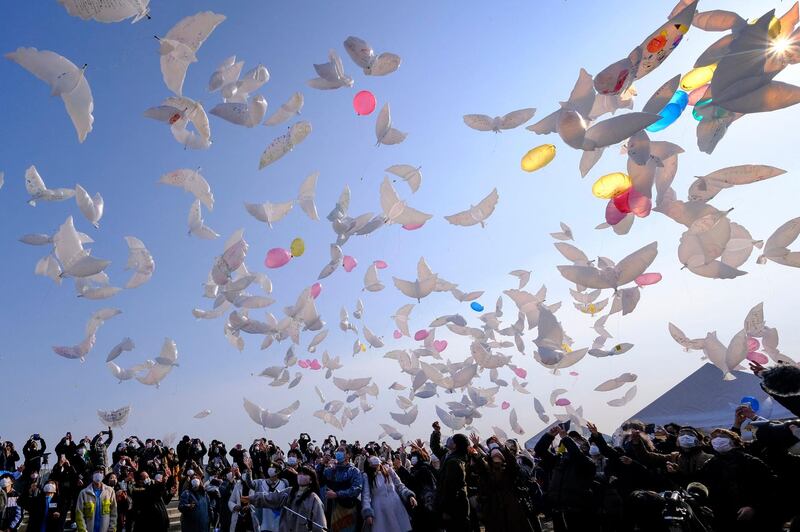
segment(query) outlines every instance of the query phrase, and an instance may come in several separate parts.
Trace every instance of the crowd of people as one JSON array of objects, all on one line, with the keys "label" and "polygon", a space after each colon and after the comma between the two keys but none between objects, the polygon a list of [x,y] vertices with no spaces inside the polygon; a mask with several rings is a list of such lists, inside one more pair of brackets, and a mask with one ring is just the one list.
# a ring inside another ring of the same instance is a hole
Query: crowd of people
[{"label": "crowd of people", "polygon": [[[82,532],[167,532],[170,523],[166,505],[176,498],[182,531],[279,532],[321,531],[428,532],[537,532],[548,526],[556,532],[693,530],[719,532],[800,530],[800,420],[761,419],[748,403],[736,407],[731,425],[707,431],[677,424],[653,427],[630,419],[610,436],[602,435],[591,422],[579,427],[564,421],[553,426],[527,450],[515,440],[458,433],[444,437],[437,421],[427,442],[418,440],[393,447],[387,442],[340,441],[332,434],[319,443],[304,432],[284,449],[267,438],[255,439],[248,448],[184,436],[173,449],[158,439],[130,436],[115,445],[112,428],[76,442],[69,432],[55,445],[55,463],[49,469],[47,444],[39,434],[32,434],[19,455],[12,442],[4,442],[0,459],[0,532],[17,530],[27,513],[27,531],[48,532],[74,528]],[[767,370],[754,364],[764,390],[800,418],[800,367],[780,366]]]}]

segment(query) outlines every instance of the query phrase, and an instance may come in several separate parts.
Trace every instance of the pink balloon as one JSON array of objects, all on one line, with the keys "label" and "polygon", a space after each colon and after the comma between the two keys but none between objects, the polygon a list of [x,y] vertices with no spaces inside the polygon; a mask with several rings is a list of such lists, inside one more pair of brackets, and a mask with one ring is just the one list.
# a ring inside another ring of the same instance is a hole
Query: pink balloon
[{"label": "pink balloon", "polygon": [[767,356],[759,352],[749,352],[747,355],[747,359],[752,362],[757,363],[762,365],[767,364],[769,360]]},{"label": "pink balloon", "polygon": [[343,259],[343,267],[347,273],[352,271],[358,264],[356,259],[352,256],[346,255]]},{"label": "pink balloon", "polygon": [[370,114],[375,110],[376,104],[376,98],[370,91],[362,90],[355,95],[353,99],[353,106],[358,116],[365,116]]},{"label": "pink balloon", "polygon": [[310,293],[312,297],[312,298],[316,299],[320,294],[322,289],[322,287],[321,283],[317,282],[311,286]]},{"label": "pink balloon", "polygon": [[527,372],[524,368],[516,367],[512,370],[518,377],[522,379],[526,378],[527,374]]},{"label": "pink balloon", "polygon": [[747,340],[747,346],[748,352],[752,352],[757,351],[760,347],[760,343],[757,339],[752,337],[748,337]]},{"label": "pink balloon", "polygon": [[687,106],[694,106],[697,102],[701,100],[709,88],[710,84],[706,84],[693,90],[689,93]]},{"label": "pink balloon", "polygon": [[403,230],[404,229],[410,231],[416,230],[422,227],[425,224],[406,224],[402,225]]},{"label": "pink balloon", "polygon": [[309,368],[313,370],[317,370],[321,369],[321,365],[319,361],[316,359],[312,359],[309,364]]},{"label": "pink balloon", "polygon": [[650,199],[639,192],[635,187],[628,188],[628,190],[612,199],[615,208],[622,214],[633,213],[639,217],[645,217],[649,215],[652,207],[652,203]]},{"label": "pink balloon", "polygon": [[640,287],[651,285],[655,284],[662,280],[662,274],[653,272],[655,273],[645,273],[636,277],[634,282]]},{"label": "pink balloon", "polygon": [[501,405],[501,409],[504,410],[506,410],[510,407],[510,403],[506,401],[503,401]]},{"label": "pink balloon", "polygon": [[388,264],[385,261],[381,260],[378,260],[374,261],[374,265],[375,265],[377,269],[384,269],[388,268]]},{"label": "pink balloon", "polygon": [[433,343],[435,350],[439,353],[443,352],[447,347],[449,343],[445,340],[435,340]]},{"label": "pink balloon", "polygon": [[298,366],[303,369],[307,369],[309,367],[309,363],[305,360],[300,359],[299,361],[298,359]]},{"label": "pink balloon", "polygon": [[605,216],[606,222],[610,225],[615,225],[620,222],[625,218],[626,214],[620,211],[617,208],[613,199],[608,202],[606,209]]},{"label": "pink balloon", "polygon": [[612,198],[613,203],[617,210],[621,213],[626,214],[631,212],[628,202],[630,192],[633,188],[632,187],[624,192]]},{"label": "pink balloon", "polygon": [[285,265],[291,260],[292,256],[289,250],[282,248],[272,248],[267,253],[264,264],[268,268],[279,268]]},{"label": "pink balloon", "polygon": [[419,330],[415,333],[414,338],[417,341],[422,341],[426,339],[429,335],[428,331],[424,329],[420,330]]},{"label": "pink balloon", "polygon": [[393,337],[396,339],[400,339],[403,335],[401,331],[397,330],[396,329],[393,333]]},{"label": "pink balloon", "polygon": [[570,371],[569,374],[571,376],[578,376],[579,374],[578,372],[574,371]]},{"label": "pink balloon", "polygon": [[571,404],[571,403],[568,399],[564,398],[560,398],[555,401],[555,405],[558,406],[566,406]]}]

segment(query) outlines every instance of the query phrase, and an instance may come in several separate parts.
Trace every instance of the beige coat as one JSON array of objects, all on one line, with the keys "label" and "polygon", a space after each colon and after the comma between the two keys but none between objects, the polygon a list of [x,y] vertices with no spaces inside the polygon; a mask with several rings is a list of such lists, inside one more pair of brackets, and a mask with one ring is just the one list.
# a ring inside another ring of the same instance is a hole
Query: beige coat
[{"label": "beige coat", "polygon": [[[75,520],[77,523],[77,530],[80,532],[115,532],[117,521],[117,507],[115,494],[113,488],[103,485],[100,497],[101,503],[100,509],[96,508],[96,499],[93,486],[91,484],[81,491],[78,497],[75,510]],[[100,511],[102,517],[100,530],[94,530],[94,520],[96,511]]]}]

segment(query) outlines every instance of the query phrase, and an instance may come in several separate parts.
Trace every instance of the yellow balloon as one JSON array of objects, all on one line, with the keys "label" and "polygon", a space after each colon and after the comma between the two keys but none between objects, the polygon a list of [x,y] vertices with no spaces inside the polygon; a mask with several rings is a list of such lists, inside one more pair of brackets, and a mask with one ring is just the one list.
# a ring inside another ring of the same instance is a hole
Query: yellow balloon
[{"label": "yellow balloon", "polygon": [[[778,18],[773,16],[768,27],[768,36],[773,39],[780,35],[781,31],[781,22]],[[753,25],[758,22],[758,18],[752,18],[747,20],[748,24]]]},{"label": "yellow balloon", "polygon": [[295,238],[290,245],[290,250],[293,257],[299,257],[303,255],[305,250],[305,244],[302,238]]},{"label": "yellow balloon", "polygon": [[568,344],[564,343],[562,345],[562,350],[566,353],[571,353],[572,351],[571,347]]},{"label": "yellow balloon", "polygon": [[626,191],[632,186],[632,182],[629,176],[621,172],[617,172],[600,177],[592,186],[592,192],[595,197],[602,199],[611,199]]},{"label": "yellow balloon", "polygon": [[362,343],[360,345],[360,350],[363,352],[367,351],[366,350],[366,345]]},{"label": "yellow balloon", "polygon": [[715,71],[717,67],[716,63],[702,67],[699,67],[692,70],[683,76],[680,83],[680,89],[688,93],[700,87],[709,83],[712,79]]},{"label": "yellow balloon", "polygon": [[521,168],[527,172],[533,172],[542,168],[551,162],[554,158],[556,154],[556,147],[551,144],[545,144],[534,148],[527,152],[523,157],[521,161]]}]

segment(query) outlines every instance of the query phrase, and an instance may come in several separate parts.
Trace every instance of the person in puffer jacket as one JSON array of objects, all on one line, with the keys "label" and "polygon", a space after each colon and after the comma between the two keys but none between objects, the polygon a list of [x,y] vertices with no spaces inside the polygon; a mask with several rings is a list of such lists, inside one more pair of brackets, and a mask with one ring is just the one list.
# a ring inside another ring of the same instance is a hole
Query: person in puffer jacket
[{"label": "person in puffer jacket", "polygon": [[95,467],[92,477],[92,481],[78,496],[75,512],[75,519],[78,532],[115,532],[117,521],[117,511],[116,496],[113,488],[103,483],[104,469]]},{"label": "person in puffer jacket", "polygon": [[751,361],[750,368],[756,375],[763,380],[760,384],[762,389],[779,403],[796,416],[800,418],[800,367],[792,364],[780,364],[768,369],[757,363]]}]

